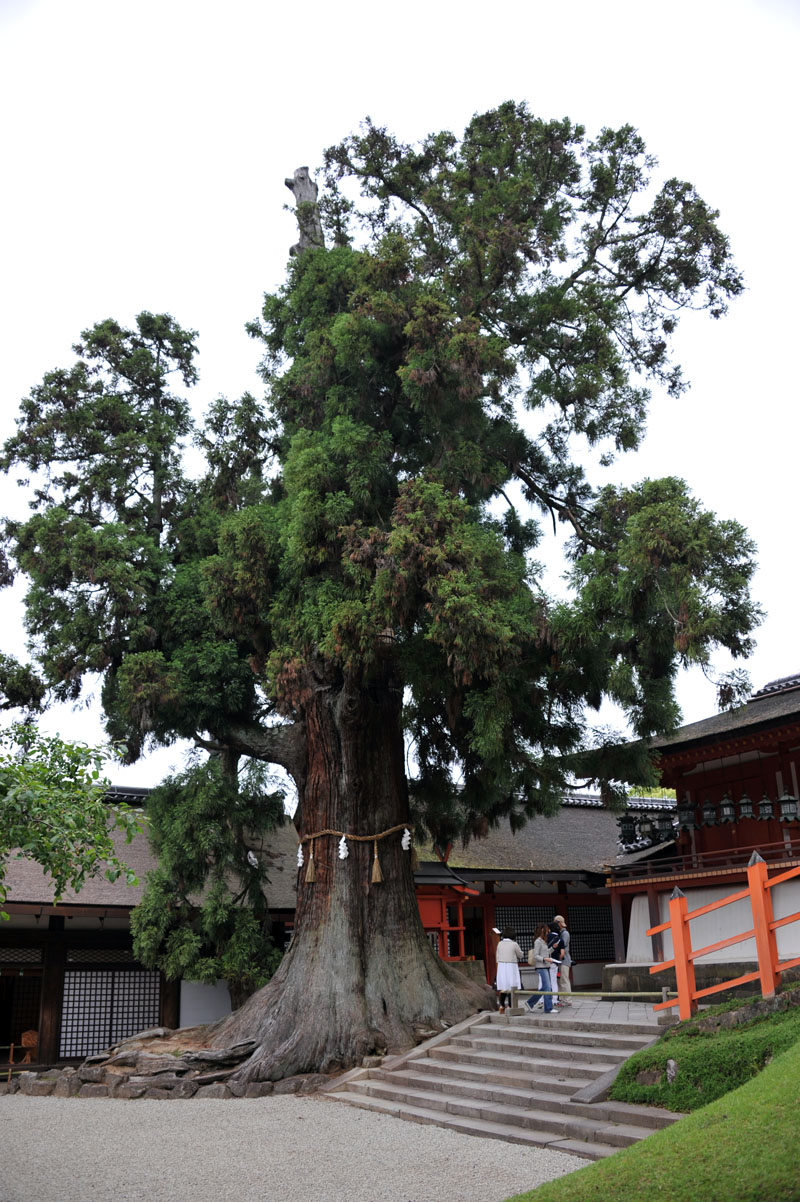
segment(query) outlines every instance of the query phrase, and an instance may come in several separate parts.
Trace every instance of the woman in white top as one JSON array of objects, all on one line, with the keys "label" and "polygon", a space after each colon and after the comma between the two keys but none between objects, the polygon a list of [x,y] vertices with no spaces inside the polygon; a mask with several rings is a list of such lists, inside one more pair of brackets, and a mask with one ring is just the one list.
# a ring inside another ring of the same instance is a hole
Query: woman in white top
[{"label": "woman in white top", "polygon": [[518,964],[525,954],[516,942],[515,932],[510,928],[505,928],[502,932],[496,951],[496,988],[498,995],[499,1013],[504,1013],[506,1005],[510,1005],[510,990],[522,988]]}]

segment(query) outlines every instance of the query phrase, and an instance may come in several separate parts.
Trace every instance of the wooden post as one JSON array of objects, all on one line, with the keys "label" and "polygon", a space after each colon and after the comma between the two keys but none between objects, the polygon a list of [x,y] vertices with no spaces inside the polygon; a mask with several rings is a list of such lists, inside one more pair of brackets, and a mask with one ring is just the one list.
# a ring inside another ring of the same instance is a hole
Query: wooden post
[{"label": "wooden post", "polygon": [[48,940],[44,952],[39,1028],[39,1061],[44,1064],[53,1064],[58,1060],[66,958],[65,937],[61,920],[51,920],[51,927]]},{"label": "wooden post", "polygon": [[762,995],[766,998],[774,997],[776,987],[779,982],[777,943],[775,932],[772,928],[773,912],[771,892],[768,886],[768,868],[758,852],[754,851],[748,865],[748,880]]},{"label": "wooden post", "polygon": [[177,1028],[180,1024],[180,986],[177,980],[170,981],[161,973],[161,1025],[171,1029]]},{"label": "wooden post", "polygon": [[677,886],[670,897],[669,910],[679,1005],[679,1015],[682,1020],[690,1018],[697,1010],[697,1002],[694,996],[696,988],[694,962],[689,958],[691,953],[691,938],[688,920],[688,906],[686,897]]}]

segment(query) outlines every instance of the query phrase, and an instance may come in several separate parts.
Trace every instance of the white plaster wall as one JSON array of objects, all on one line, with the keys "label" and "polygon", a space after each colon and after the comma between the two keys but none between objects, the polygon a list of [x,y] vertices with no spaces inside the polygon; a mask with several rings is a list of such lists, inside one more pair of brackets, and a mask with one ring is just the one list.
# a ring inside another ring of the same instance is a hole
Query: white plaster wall
[{"label": "white plaster wall", "polygon": [[218,981],[213,985],[183,980],[180,983],[180,998],[179,1025],[183,1027],[212,1022],[229,1014],[232,1008],[228,989],[224,982]]},{"label": "white plaster wall", "polygon": [[[691,946],[696,950],[752,928],[753,922],[749,899],[744,899],[690,921]],[[653,963],[651,939],[645,933],[650,925],[647,898],[642,894],[633,899],[627,953],[627,963]],[[800,911],[800,881],[796,878],[772,889],[773,917],[780,918]],[[757,960],[755,942],[750,939],[704,956],[699,963],[722,963]],[[786,960],[800,956],[800,919],[776,931],[779,959]],[[738,888],[722,886],[684,890],[690,912],[739,891],[742,885]],[[659,895],[661,922],[669,921],[669,891]],[[664,959],[671,959],[673,955],[671,932],[664,933]]]}]

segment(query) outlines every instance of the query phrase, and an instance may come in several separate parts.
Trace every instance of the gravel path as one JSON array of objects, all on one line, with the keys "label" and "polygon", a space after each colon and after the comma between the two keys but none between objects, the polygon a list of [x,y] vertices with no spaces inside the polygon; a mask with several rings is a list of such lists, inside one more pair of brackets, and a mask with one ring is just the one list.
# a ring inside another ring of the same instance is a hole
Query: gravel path
[{"label": "gravel path", "polygon": [[178,1101],[32,1098],[16,1095],[0,1098],[0,1202],[400,1202],[496,1202],[587,1165],[585,1160],[560,1152],[522,1147],[411,1123],[312,1097]]}]

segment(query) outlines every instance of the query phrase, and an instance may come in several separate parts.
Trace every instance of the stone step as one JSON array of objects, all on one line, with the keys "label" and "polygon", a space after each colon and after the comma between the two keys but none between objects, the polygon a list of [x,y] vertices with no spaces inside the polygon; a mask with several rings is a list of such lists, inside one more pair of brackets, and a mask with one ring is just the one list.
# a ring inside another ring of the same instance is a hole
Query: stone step
[{"label": "stone step", "polygon": [[551,1147],[590,1160],[596,1160],[612,1154],[618,1149],[610,1144],[570,1137],[559,1137],[552,1132],[535,1130],[488,1120],[454,1114],[421,1106],[406,1106],[394,1101],[358,1093],[349,1089],[327,1094],[328,1099],[391,1115],[408,1121],[439,1126],[465,1134],[498,1139],[511,1143],[530,1146]]},{"label": "stone step", "polygon": [[532,1058],[498,1052],[477,1051],[448,1044],[431,1049],[430,1054],[431,1058],[465,1063],[510,1070],[524,1068],[535,1080],[540,1081],[551,1076],[557,1079],[579,1077],[586,1078],[590,1081],[608,1071],[610,1065],[606,1062],[594,1060],[576,1060],[559,1057],[548,1058],[547,1062],[541,1061],[537,1063],[532,1062]]},{"label": "stone step", "polygon": [[571,1101],[566,1103],[570,1111],[592,1118],[602,1113],[610,1122],[650,1129],[649,1132],[669,1126],[681,1119],[683,1114],[669,1111],[659,1108],[607,1100],[600,1103],[579,1103]]},{"label": "stone step", "polygon": [[541,1062],[546,1062],[562,1059],[593,1062],[609,1068],[623,1062],[630,1054],[620,1049],[588,1044],[577,1045],[568,1040],[555,1037],[551,1040],[522,1041],[511,1037],[474,1035],[456,1037],[450,1046],[482,1052],[500,1053]]},{"label": "stone step", "polygon": [[500,1123],[506,1126],[550,1134],[550,1138],[567,1138],[609,1143],[621,1147],[638,1141],[650,1132],[637,1127],[593,1120],[580,1115],[516,1106],[496,1102],[491,1103],[468,1097],[457,1098],[439,1091],[421,1089],[390,1080],[380,1081],[370,1079],[350,1083],[348,1091],[389,1102],[396,1102],[402,1107],[439,1112],[476,1120]]},{"label": "stone step", "polygon": [[[564,1027],[560,1018],[556,1022],[555,1027],[544,1018],[540,1020],[538,1014],[525,1018],[524,1024],[519,1023],[505,1027],[498,1025],[482,1024],[470,1031],[467,1036],[497,1039],[511,1038],[521,1043],[535,1043],[544,1039],[563,1038],[574,1046],[594,1046],[620,1050],[626,1057],[646,1046],[655,1038],[655,1032],[647,1035],[616,1032],[609,1033]],[[565,1031],[561,1037],[557,1031]]]},{"label": "stone step", "polygon": [[[462,1063],[452,1060],[432,1059],[428,1057],[416,1059],[412,1062],[414,1070],[437,1077],[447,1076],[480,1084],[496,1084],[504,1087],[528,1090],[545,1088],[544,1083],[529,1070],[518,1066],[512,1070],[504,1070],[477,1064]],[[590,1084],[593,1079],[572,1076],[568,1078],[558,1079],[551,1076],[546,1078],[546,1091],[555,1095],[570,1096]]]},{"label": "stone step", "polygon": [[395,1081],[411,1088],[440,1092],[457,1097],[470,1097],[483,1101],[539,1110],[548,1110],[604,1122],[654,1129],[667,1126],[681,1118],[679,1114],[652,1107],[635,1105],[607,1100],[602,1103],[575,1103],[566,1095],[548,1090],[545,1084],[533,1089],[503,1084],[488,1080],[483,1082],[463,1078],[448,1069],[447,1075],[439,1075],[417,1070],[413,1063],[408,1068],[389,1072],[377,1070],[369,1075],[379,1081]]},{"label": "stone step", "polygon": [[625,1035],[645,1035],[652,1040],[664,1029],[656,1023],[623,1022],[607,1020],[584,1021],[572,1007],[552,1012],[549,1016],[539,1011],[501,1015],[494,1012],[488,1016],[487,1026],[509,1026],[537,1024],[541,1025],[557,1023],[559,1027],[584,1032],[594,1032],[612,1034],[617,1033]]},{"label": "stone step", "polygon": [[454,1073],[436,1075],[428,1072],[420,1072],[410,1066],[405,1070],[397,1070],[383,1074],[377,1073],[374,1079],[386,1082],[398,1082],[406,1087],[438,1092],[455,1097],[469,1097],[485,1102],[519,1106],[523,1108],[546,1109],[559,1113],[569,1104],[567,1094],[547,1090],[545,1085],[535,1088],[526,1088],[487,1080],[483,1082],[463,1078]]}]

